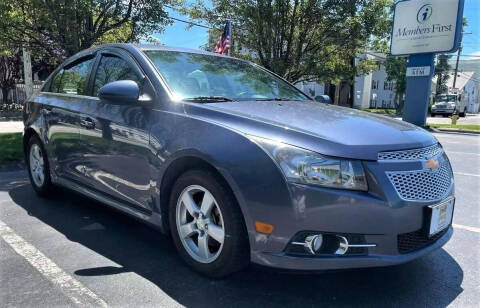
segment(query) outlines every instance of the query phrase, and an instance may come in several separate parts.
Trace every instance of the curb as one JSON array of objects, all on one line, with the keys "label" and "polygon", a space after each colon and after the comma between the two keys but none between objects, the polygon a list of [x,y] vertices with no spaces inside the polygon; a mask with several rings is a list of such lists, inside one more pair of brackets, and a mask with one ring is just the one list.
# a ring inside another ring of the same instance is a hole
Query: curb
[{"label": "curb", "polygon": [[429,128],[433,130],[433,131],[440,132],[448,132],[461,133],[476,134],[480,134],[480,131],[472,130],[463,130],[457,129],[451,128],[453,129],[447,128]]}]

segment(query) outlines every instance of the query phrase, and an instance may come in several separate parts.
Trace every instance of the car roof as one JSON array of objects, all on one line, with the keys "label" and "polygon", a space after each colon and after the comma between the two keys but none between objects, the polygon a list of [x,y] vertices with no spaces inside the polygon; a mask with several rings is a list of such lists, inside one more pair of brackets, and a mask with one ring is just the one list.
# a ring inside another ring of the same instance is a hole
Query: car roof
[{"label": "car roof", "polygon": [[82,54],[84,55],[101,49],[108,48],[118,48],[127,50],[132,51],[134,49],[142,51],[153,50],[171,51],[182,52],[209,55],[223,57],[228,57],[228,56],[203,50],[184,48],[168,46],[164,45],[144,44],[122,43],[110,43],[108,44],[104,44],[87,49],[78,53],[79,55]]}]

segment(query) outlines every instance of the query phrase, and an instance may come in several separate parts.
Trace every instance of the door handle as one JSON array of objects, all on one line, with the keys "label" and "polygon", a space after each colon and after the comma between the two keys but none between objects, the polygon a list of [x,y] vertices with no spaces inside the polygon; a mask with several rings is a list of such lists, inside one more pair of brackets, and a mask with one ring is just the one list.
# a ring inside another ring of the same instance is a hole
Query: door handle
[{"label": "door handle", "polygon": [[81,126],[86,128],[87,129],[94,129],[95,127],[95,123],[93,119],[89,117],[85,117],[80,120],[80,124]]},{"label": "door handle", "polygon": [[49,115],[50,114],[52,109],[50,108],[42,108],[41,110],[41,114],[45,115]]}]

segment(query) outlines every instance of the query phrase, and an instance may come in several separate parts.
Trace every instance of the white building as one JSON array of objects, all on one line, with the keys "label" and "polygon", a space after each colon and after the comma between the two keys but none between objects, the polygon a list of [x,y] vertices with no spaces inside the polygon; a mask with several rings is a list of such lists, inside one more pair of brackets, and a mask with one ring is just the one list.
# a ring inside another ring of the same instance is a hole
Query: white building
[{"label": "white building", "polygon": [[363,59],[376,60],[378,65],[378,69],[365,75],[355,77],[354,100],[354,107],[362,109],[367,108],[395,108],[394,97],[395,99],[395,81],[387,81],[387,73],[383,64],[386,59],[386,54],[370,52],[372,53],[367,53],[360,56],[356,59],[356,63]]}]

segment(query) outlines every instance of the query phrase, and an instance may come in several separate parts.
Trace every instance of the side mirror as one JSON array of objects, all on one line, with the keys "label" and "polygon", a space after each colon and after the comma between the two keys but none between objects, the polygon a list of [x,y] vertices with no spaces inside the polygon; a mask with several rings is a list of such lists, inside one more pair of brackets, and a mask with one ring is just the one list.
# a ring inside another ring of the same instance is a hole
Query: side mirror
[{"label": "side mirror", "polygon": [[331,104],[332,103],[331,98],[327,95],[320,95],[315,97],[315,101],[327,104]]},{"label": "side mirror", "polygon": [[119,81],[114,81],[104,85],[98,91],[98,96],[100,100],[106,103],[113,104],[121,105],[137,103],[139,98],[140,92],[139,86],[135,81],[129,80],[121,80]]}]

